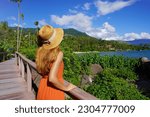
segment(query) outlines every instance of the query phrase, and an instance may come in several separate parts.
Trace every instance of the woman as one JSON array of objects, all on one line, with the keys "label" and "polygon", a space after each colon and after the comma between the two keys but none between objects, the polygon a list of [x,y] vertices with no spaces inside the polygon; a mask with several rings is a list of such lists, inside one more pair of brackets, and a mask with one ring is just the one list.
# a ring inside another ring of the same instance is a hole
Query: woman
[{"label": "woman", "polygon": [[40,81],[37,97],[38,100],[65,100],[64,91],[68,91],[74,88],[75,87],[72,83],[67,86],[64,85],[63,74],[64,65],[63,60],[63,52],[60,50],[59,45],[61,42],[63,38],[64,33],[62,29],[60,28],[53,28],[52,26],[46,25],[39,30],[38,37],[40,44],[40,46],[37,51],[36,56],[36,63],[38,72],[41,73],[43,77],[42,78]]}]

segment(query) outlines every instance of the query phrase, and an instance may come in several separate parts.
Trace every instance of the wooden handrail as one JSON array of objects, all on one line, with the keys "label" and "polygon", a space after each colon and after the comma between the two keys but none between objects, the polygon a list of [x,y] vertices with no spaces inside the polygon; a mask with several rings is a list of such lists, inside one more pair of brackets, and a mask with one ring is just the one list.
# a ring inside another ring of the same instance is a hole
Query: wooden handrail
[{"label": "wooden handrail", "polygon": [[[67,92],[64,93],[66,93],[71,97],[74,99],[83,100],[97,100],[97,98],[81,89],[77,87]],[[32,74],[30,70],[30,69],[34,69],[37,73],[39,75],[40,75],[37,70],[36,68],[36,64],[32,61],[28,59],[21,54],[17,52],[16,53],[16,57],[20,59],[19,61],[20,61],[24,62],[19,64],[22,66],[20,67],[24,69],[25,68],[21,65],[25,65],[26,63],[27,67],[27,71],[31,73],[29,76],[31,79],[29,80],[28,78],[28,83],[27,83],[29,86],[29,91],[31,91],[32,80],[31,76],[32,78]],[[65,85],[67,85],[70,83],[66,81],[65,80]],[[24,72],[22,71],[24,70],[20,69],[21,72]],[[20,73],[23,74],[24,76],[24,73]],[[28,72],[27,75],[28,77]],[[31,84],[28,84],[29,83]]]}]

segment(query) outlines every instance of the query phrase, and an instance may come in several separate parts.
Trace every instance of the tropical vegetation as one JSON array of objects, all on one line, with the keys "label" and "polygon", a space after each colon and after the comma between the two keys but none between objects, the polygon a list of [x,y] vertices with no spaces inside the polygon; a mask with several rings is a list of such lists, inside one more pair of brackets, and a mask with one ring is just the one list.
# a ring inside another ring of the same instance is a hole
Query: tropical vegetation
[{"label": "tropical vegetation", "polygon": [[[142,92],[137,89],[136,85],[137,75],[135,72],[135,67],[139,65],[139,61],[136,59],[126,58],[122,56],[100,56],[99,53],[91,54],[93,53],[87,54],[83,54],[79,55],[74,53],[76,51],[84,52],[87,51],[106,51],[129,50],[135,50],[150,49],[146,46],[136,46],[130,45],[124,42],[110,41],[106,41],[99,39],[94,38],[89,36],[84,33],[77,31],[73,29],[64,29],[65,33],[64,39],[61,44],[61,48],[64,53],[64,62],[65,64],[64,77],[67,81],[71,82],[76,85],[83,88],[86,91],[90,93],[100,99],[111,99],[109,100],[116,99],[150,99],[143,95]],[[35,21],[35,28],[22,28],[19,34],[21,38],[19,38],[19,42],[18,51],[25,55],[28,58],[34,61],[35,59],[35,55],[37,44],[36,36],[38,29],[38,23],[39,22]],[[17,42],[16,38],[18,33],[16,27],[9,27],[7,22],[3,21],[0,24],[0,51],[8,53],[8,56],[12,55],[17,49]],[[103,69],[102,73],[96,75],[93,80],[92,84],[88,84],[81,86],[82,75],[86,74],[89,75],[91,74],[89,66],[96,63],[101,65]]]}]

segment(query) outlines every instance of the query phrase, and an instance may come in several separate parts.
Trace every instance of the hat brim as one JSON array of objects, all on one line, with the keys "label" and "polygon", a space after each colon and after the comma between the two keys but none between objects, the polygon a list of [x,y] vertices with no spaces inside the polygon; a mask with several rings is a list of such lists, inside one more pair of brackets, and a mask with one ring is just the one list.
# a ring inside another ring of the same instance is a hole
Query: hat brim
[{"label": "hat brim", "polygon": [[63,29],[59,28],[54,28],[54,29],[56,33],[56,34],[53,40],[50,44],[45,44],[42,46],[46,49],[52,49],[56,47],[60,44],[63,39],[64,33]]}]

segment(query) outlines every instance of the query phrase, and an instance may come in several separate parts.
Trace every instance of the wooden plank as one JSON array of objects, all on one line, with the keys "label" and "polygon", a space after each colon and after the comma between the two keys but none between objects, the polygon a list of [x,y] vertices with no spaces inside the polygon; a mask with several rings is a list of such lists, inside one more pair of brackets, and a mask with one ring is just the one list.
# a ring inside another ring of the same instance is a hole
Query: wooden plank
[{"label": "wooden plank", "polygon": [[12,78],[8,79],[4,79],[0,80],[1,85],[3,83],[11,83],[16,82],[20,83],[21,82],[25,82],[20,78],[15,78],[11,79]]},{"label": "wooden plank", "polygon": [[5,69],[7,70],[4,69],[2,70],[0,70],[0,75],[3,74],[13,73],[17,74],[17,70],[15,69]]},{"label": "wooden plank", "polygon": [[7,65],[11,64],[11,65],[15,63],[15,59],[10,59],[12,60],[8,60],[0,63],[0,65],[4,64],[2,65]]},{"label": "wooden plank", "polygon": [[0,74],[0,79],[3,78],[16,78],[21,77],[19,75],[15,73],[16,74],[12,73],[12,74],[7,73],[9,74]]},{"label": "wooden plank", "polygon": [[26,85],[26,82],[21,82],[23,81],[19,82],[18,81],[16,82],[17,81],[11,82],[4,82],[4,81],[0,83],[0,86],[5,85],[17,84]]},{"label": "wooden plank", "polygon": [[13,66],[13,63],[12,65],[10,64],[2,64],[1,63],[0,68],[4,69],[11,68],[16,68],[18,66]]},{"label": "wooden plank", "polygon": [[36,98],[34,93],[32,92],[24,92],[24,98],[23,99],[31,100],[35,100],[35,98]]},{"label": "wooden plank", "polygon": [[9,94],[1,96],[0,95],[0,100],[34,100],[35,99],[35,95],[33,93],[23,92],[21,93],[17,93]]},{"label": "wooden plank", "polygon": [[16,63],[15,60],[17,59],[13,59],[3,62],[0,63],[0,99],[5,99],[9,100],[16,99],[14,100],[22,99],[20,100],[25,99],[23,100],[28,99],[35,99],[35,94],[34,96],[33,92],[28,92],[27,88],[27,84],[25,80],[19,75],[19,70],[17,66],[16,67]]},{"label": "wooden plank", "polygon": [[21,84],[15,83],[5,83],[4,85],[0,85],[0,90],[3,90],[12,88],[16,87],[20,88],[21,87],[26,87],[24,88],[28,87],[24,84],[26,83],[19,83]]},{"label": "wooden plank", "polygon": [[0,95],[0,100],[9,99],[7,100],[15,99],[13,100],[18,99],[22,99],[23,97],[21,93],[12,93],[14,94],[9,94],[1,96]]},{"label": "wooden plank", "polygon": [[27,65],[27,88],[29,93],[32,89],[32,78],[31,71],[28,64]]},{"label": "wooden plank", "polygon": [[25,91],[25,88],[20,88],[22,87],[17,88],[19,87],[13,87],[15,88],[11,88],[8,90],[9,89],[4,90],[0,90],[0,96],[6,95],[9,94],[16,93],[20,92],[20,93]]}]

